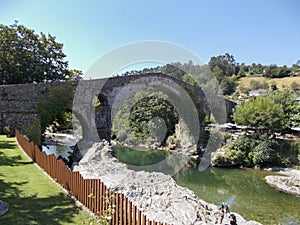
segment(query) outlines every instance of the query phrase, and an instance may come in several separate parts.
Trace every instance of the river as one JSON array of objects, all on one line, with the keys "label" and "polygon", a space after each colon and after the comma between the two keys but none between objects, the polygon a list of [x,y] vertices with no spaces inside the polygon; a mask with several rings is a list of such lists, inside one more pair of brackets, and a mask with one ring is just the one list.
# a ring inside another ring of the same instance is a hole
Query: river
[{"label": "river", "polygon": [[[275,173],[252,169],[226,169],[210,167],[202,172],[195,168],[184,169],[173,176],[177,183],[194,191],[195,194],[205,201],[219,205],[224,201],[230,204],[232,210],[239,213],[247,220],[256,220],[263,224],[300,224],[300,199],[294,196],[283,193],[271,187],[265,182],[264,177],[268,175],[275,175]],[[168,157],[168,153],[163,151],[138,151],[127,148],[115,146],[116,157],[121,161],[130,165],[141,166],[157,163],[162,160]]]},{"label": "river", "polygon": [[[202,199],[213,204],[219,205],[224,201],[230,204],[232,210],[241,214],[247,220],[256,220],[263,224],[292,224],[290,225],[300,224],[300,198],[280,192],[266,184],[264,177],[268,175],[274,175],[275,173],[265,171],[250,169],[226,169],[209,167],[202,172],[195,168],[184,169],[173,176],[177,183],[194,191],[194,193]],[[121,161],[129,165],[138,166],[143,166],[157,163],[169,156],[168,152],[159,150],[139,151],[124,147],[115,146],[115,155]],[[67,146],[62,146],[56,147],[50,146],[51,148],[47,150],[48,154],[54,152],[56,156],[61,155],[66,156],[69,150]]]}]

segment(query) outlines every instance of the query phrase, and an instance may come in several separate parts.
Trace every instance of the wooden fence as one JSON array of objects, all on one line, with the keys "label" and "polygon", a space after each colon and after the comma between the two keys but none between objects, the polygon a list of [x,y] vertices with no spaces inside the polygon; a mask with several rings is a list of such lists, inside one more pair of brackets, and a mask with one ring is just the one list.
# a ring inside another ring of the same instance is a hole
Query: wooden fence
[{"label": "wooden fence", "polygon": [[19,144],[29,157],[53,178],[57,182],[79,201],[95,214],[102,217],[109,217],[108,221],[113,225],[167,225],[167,224],[147,219],[147,217],[125,196],[121,193],[111,192],[100,179],[84,179],[79,172],[73,172],[69,170],[62,160],[57,160],[54,154],[48,155],[40,150],[38,146],[31,142],[29,142],[16,130],[16,138]]}]

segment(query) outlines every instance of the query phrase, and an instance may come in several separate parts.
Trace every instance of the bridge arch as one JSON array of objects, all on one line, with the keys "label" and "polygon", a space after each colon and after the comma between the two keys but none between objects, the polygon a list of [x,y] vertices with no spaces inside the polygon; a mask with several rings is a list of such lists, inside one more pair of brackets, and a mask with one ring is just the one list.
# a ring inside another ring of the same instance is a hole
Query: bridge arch
[{"label": "bridge arch", "polygon": [[[83,138],[87,141],[97,142],[103,139],[110,140],[111,130],[113,120],[116,114],[125,101],[126,100],[137,92],[137,91],[151,87],[166,94],[170,102],[176,109],[180,117],[183,118],[191,132],[197,136],[199,133],[199,127],[198,112],[210,113],[211,103],[204,92],[198,87],[186,83],[169,76],[162,73],[149,73],[145,74],[135,75],[117,77],[113,77],[105,79],[89,80],[83,80],[78,84],[74,98],[73,105],[73,111],[77,114],[81,114],[78,117],[87,128],[83,128]],[[96,112],[95,108],[92,104],[92,100],[96,95],[102,103],[100,112]],[[197,98],[192,100],[191,93],[192,91]],[[222,105],[222,104],[217,103],[218,108]]]}]

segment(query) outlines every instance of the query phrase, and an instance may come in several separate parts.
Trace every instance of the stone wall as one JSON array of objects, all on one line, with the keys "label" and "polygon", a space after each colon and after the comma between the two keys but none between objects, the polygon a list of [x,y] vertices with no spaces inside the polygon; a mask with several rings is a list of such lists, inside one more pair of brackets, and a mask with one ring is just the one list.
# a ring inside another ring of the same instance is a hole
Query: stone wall
[{"label": "stone wall", "polygon": [[49,89],[55,86],[63,85],[57,81],[57,83],[45,84],[42,83],[38,84],[28,84],[6,85],[1,85],[0,88],[0,133],[4,133],[3,132],[4,127],[8,126],[13,132],[15,127],[22,130],[29,124],[30,124],[38,118],[35,112],[35,107],[39,99],[47,97],[49,93]]}]

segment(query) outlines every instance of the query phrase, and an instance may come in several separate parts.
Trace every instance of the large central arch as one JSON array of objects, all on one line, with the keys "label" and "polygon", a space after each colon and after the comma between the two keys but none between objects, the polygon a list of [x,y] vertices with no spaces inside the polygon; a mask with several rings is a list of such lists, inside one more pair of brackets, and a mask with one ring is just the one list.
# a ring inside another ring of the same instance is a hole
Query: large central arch
[{"label": "large central arch", "polygon": [[[79,82],[74,98],[73,107],[73,111],[75,115],[79,120],[82,126],[83,138],[86,142],[98,142],[103,139],[110,140],[112,122],[117,112],[126,100],[136,93],[137,91],[151,87],[167,95],[170,102],[175,108],[180,116],[186,123],[191,133],[195,134],[199,133],[200,126],[199,128],[198,112],[210,113],[210,105],[211,105],[203,91],[197,87],[178,80],[162,73],[149,73],[145,74],[135,75],[108,78],[104,79],[90,80],[85,81],[85,80]],[[101,111],[96,113],[95,108],[92,103],[95,96],[98,97],[101,103]],[[193,93],[193,101],[190,94]],[[220,109],[224,108],[220,103]]]}]

